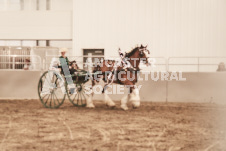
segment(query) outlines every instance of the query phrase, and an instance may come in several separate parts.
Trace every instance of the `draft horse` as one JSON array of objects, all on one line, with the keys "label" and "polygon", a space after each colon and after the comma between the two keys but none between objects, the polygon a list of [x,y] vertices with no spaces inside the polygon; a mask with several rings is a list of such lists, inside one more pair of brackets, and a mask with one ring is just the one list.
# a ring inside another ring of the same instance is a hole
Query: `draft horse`
[{"label": "draft horse", "polygon": [[[92,87],[102,79],[105,83],[105,85],[103,91],[105,98],[105,102],[108,107],[113,108],[115,107],[115,103],[112,100],[108,95],[108,94],[104,93],[108,86],[109,85],[109,74],[112,73],[111,76],[112,80],[110,83],[113,83],[123,85],[129,88],[129,93],[124,95],[122,99],[121,100],[121,108],[124,110],[128,110],[127,103],[128,100],[132,102],[133,109],[134,108],[138,108],[140,105],[140,100],[139,91],[135,84],[138,82],[138,74],[137,74],[140,70],[139,66],[141,61],[146,65],[150,65],[149,61],[148,60],[148,54],[151,54],[150,53],[146,46],[141,45],[140,47],[138,46],[133,49],[129,52],[125,53],[125,57],[129,62],[132,66],[134,68],[123,68],[121,60],[119,62],[115,60],[104,60],[99,64],[95,66],[93,72],[100,72],[101,78],[99,79],[95,79],[95,77],[92,81]],[[95,107],[92,101],[92,96],[87,99],[87,107],[89,108],[93,108]]]}]

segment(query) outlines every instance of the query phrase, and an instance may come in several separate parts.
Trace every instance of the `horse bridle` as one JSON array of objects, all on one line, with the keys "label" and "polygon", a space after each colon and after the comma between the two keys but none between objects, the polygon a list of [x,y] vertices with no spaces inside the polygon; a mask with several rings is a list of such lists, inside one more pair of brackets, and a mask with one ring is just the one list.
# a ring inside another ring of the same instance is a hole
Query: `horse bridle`
[{"label": "horse bridle", "polygon": [[[147,48],[146,50],[147,46],[145,47],[141,46],[139,49],[140,54],[142,57],[145,53],[146,51],[149,55],[150,53],[150,52]],[[152,64],[148,61],[149,58],[146,54],[147,61],[149,66],[150,65]]]},{"label": "horse bridle", "polygon": [[148,46],[144,47],[141,46],[139,49],[140,55],[142,55],[143,56],[146,51],[148,54],[150,54],[150,52],[146,47]]}]

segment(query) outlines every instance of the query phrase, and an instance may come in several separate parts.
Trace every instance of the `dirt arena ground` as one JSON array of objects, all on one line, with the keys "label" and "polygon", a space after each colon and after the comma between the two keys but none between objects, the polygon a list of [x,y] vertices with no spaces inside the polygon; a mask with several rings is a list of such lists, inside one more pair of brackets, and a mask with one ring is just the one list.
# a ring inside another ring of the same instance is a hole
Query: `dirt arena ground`
[{"label": "dirt arena ground", "polygon": [[80,150],[92,150],[99,151],[103,150],[122,151],[130,150],[143,151],[174,151],[178,150],[193,151],[204,150],[221,151],[226,150],[226,106],[211,104],[185,103],[147,103],[143,102],[140,108],[135,110],[130,107],[130,111],[122,111],[119,107],[119,102],[117,102],[117,108],[113,109],[109,109],[101,102],[95,102],[96,108],[92,109],[74,107],[67,101],[58,109],[48,109],[43,107],[39,100],[0,100],[0,151],[8,150],[10,151],[17,150],[21,151],[28,150]]}]

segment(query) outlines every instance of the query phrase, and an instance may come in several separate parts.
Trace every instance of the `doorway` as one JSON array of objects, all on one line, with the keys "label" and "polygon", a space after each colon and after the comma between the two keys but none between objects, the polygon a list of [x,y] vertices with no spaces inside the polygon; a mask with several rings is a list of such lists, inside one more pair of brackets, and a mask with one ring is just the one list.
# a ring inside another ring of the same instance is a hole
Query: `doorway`
[{"label": "doorway", "polygon": [[104,59],[104,49],[83,49],[83,63],[84,61],[83,69],[88,70],[87,63],[90,64],[88,63],[92,64],[96,64],[102,60]]}]

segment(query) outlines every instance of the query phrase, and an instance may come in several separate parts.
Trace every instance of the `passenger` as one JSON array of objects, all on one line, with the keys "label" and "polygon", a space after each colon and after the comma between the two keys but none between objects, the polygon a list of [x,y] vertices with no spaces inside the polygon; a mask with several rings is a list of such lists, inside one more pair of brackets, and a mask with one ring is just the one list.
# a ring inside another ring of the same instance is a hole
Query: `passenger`
[{"label": "passenger", "polygon": [[79,68],[75,60],[71,62],[70,63],[70,70],[69,68],[70,72],[71,75],[75,73],[73,72],[76,72]]},{"label": "passenger", "polygon": [[218,66],[217,72],[218,71],[226,71],[226,68],[224,62],[220,62]]}]

